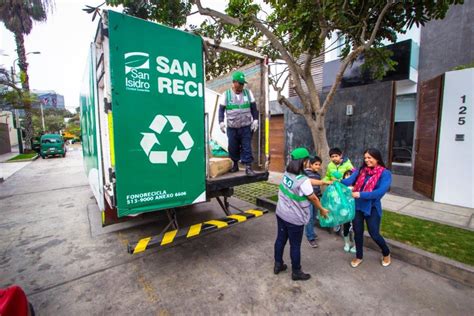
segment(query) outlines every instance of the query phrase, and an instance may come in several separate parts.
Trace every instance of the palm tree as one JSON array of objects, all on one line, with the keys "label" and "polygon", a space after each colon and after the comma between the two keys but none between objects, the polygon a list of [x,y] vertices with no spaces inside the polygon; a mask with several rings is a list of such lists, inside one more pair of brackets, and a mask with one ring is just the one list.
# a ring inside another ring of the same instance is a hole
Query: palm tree
[{"label": "palm tree", "polygon": [[[24,42],[24,36],[29,34],[33,27],[33,21],[42,22],[47,19],[47,12],[53,7],[53,0],[0,0],[0,20],[4,23],[6,28],[14,34],[17,50],[22,88],[27,95],[30,90],[29,86],[28,67]],[[31,107],[31,103],[28,99],[24,102],[25,118],[25,147],[31,150],[31,140],[33,136],[33,131]]]}]

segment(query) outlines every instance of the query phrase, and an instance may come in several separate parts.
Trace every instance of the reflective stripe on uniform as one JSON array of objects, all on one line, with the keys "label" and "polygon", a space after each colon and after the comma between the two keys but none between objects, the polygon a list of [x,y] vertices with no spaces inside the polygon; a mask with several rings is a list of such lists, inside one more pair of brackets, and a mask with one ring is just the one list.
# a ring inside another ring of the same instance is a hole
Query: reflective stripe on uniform
[{"label": "reflective stripe on uniform", "polygon": [[302,201],[306,201],[307,199],[307,197],[305,196],[299,196],[291,192],[282,184],[280,184],[279,188],[282,192],[284,194],[289,198],[296,201],[300,202]]}]

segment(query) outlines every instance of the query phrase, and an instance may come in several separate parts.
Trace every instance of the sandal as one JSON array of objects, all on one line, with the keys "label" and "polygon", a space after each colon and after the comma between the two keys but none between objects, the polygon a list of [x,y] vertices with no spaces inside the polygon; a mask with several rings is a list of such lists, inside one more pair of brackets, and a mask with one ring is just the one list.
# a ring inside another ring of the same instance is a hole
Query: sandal
[{"label": "sandal", "polygon": [[381,259],[381,263],[383,267],[388,267],[391,263],[391,258],[390,253],[389,255],[385,257],[383,256]]},{"label": "sandal", "polygon": [[353,268],[357,268],[363,261],[364,260],[356,258],[352,260],[351,263],[350,263]]}]

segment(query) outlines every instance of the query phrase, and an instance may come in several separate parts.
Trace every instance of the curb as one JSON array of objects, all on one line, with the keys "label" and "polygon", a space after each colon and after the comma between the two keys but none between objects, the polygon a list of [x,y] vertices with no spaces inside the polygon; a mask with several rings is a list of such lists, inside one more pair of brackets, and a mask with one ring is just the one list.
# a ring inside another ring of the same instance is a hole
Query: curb
[{"label": "curb", "polygon": [[[474,268],[465,264],[422,250],[396,241],[385,238],[385,240],[389,247],[393,258],[395,258],[436,274],[456,281],[470,287],[474,287]],[[364,238],[364,246],[376,251],[380,251],[380,249],[367,233],[365,231]]]},{"label": "curb", "polygon": [[[470,287],[474,287],[474,267],[419,249],[400,242],[385,238],[386,242],[390,248],[391,255],[395,258],[413,265],[436,274],[456,281]],[[266,208],[270,211],[275,211],[277,203],[264,197],[257,197],[256,202],[257,206]],[[370,237],[366,231],[364,237],[364,246],[373,250],[380,251],[379,247],[375,243]]]}]

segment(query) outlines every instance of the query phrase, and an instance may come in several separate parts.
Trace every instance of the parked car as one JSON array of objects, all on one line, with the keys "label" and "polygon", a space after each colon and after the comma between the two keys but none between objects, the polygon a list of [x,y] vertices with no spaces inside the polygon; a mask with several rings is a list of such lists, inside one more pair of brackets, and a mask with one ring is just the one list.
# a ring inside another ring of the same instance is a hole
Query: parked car
[{"label": "parked car", "polygon": [[40,153],[41,147],[40,137],[36,137],[32,138],[32,147],[31,145],[32,150],[36,151],[34,152]]},{"label": "parked car", "polygon": [[54,156],[59,155],[65,158],[66,154],[66,148],[64,140],[62,136],[58,134],[46,134],[41,136],[41,147],[40,154],[43,159],[50,156]]}]

